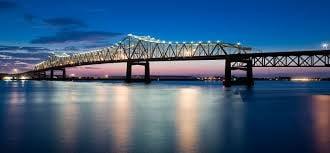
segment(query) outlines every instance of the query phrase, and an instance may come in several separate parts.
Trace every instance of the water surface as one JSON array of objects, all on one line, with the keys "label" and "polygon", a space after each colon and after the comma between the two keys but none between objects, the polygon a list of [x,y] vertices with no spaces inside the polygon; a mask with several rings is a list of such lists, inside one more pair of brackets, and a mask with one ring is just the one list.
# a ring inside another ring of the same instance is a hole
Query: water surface
[{"label": "water surface", "polygon": [[121,152],[210,152],[307,152],[330,153],[330,82],[316,82],[260,81],[256,82],[256,86],[250,89],[240,86],[225,88],[218,82],[201,82],[197,81],[187,82],[154,82],[148,86],[140,83],[132,84],[126,84],[119,82],[73,82],[39,81],[0,81],[0,152],[61,152],[84,153]]}]

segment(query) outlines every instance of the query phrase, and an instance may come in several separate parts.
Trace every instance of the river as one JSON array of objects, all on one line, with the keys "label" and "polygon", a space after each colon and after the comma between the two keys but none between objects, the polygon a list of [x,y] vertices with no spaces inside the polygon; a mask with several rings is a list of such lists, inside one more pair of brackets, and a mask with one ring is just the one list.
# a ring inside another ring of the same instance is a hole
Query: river
[{"label": "river", "polygon": [[273,152],[330,153],[330,82],[257,81],[253,88],[247,88],[243,86],[234,86],[230,88],[225,88],[218,82],[188,81],[155,81],[148,85],[141,83],[126,84],[121,82],[106,81],[84,82],[44,81],[0,81],[0,152],[15,152],[19,153],[32,152],[58,152],[75,153],[146,152],[150,153],[175,152],[198,152],[209,153],[228,152],[232,153],[241,152]]}]

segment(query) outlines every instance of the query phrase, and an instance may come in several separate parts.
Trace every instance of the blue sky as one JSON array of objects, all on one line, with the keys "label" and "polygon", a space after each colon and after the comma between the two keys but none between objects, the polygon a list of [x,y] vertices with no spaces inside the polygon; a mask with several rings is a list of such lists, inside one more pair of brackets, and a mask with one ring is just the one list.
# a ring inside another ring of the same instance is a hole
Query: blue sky
[{"label": "blue sky", "polygon": [[227,42],[237,42],[266,51],[274,51],[304,49],[319,49],[321,43],[330,41],[329,17],[330,13],[330,1],[324,0],[270,0],[266,1],[254,0],[211,0],[195,1],[177,0],[157,1],[147,0],[133,1],[123,0],[117,1],[95,0],[91,1],[73,0],[58,0],[54,1],[36,0],[0,0],[0,52],[0,58],[1,72],[8,72],[14,67],[19,67],[22,71],[28,69],[35,64],[46,58],[49,52],[60,50],[83,49],[111,44],[123,34],[133,33],[139,35],[149,35],[166,40],[179,41],[220,40]]}]

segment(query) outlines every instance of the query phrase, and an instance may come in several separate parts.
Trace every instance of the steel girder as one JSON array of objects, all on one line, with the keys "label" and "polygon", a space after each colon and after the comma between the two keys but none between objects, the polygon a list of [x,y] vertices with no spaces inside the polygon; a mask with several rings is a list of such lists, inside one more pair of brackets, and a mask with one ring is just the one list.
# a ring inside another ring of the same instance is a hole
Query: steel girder
[{"label": "steel girder", "polygon": [[273,56],[266,56],[254,57],[252,61],[253,61],[253,67],[330,67],[330,51],[327,55],[325,54],[305,55],[301,55]]}]

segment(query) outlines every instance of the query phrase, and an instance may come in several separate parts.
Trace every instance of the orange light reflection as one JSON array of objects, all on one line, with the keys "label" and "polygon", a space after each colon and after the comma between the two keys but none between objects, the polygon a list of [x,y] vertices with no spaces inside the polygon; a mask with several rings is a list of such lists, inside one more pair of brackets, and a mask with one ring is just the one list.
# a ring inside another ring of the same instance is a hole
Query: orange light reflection
[{"label": "orange light reflection", "polygon": [[112,119],[111,125],[111,129],[113,129],[113,133],[114,137],[113,136],[114,142],[114,152],[128,152],[128,146],[129,144],[132,125],[132,121],[131,116],[130,117],[131,111],[130,90],[129,87],[123,86],[116,86],[112,88],[114,93],[113,95],[115,95],[114,100],[113,106],[111,110],[111,121]]},{"label": "orange light reflection", "polygon": [[198,99],[199,93],[198,88],[182,88],[184,89],[180,89],[180,90],[177,101],[176,110],[176,122],[177,136],[179,152],[198,152],[198,142],[199,138],[198,127]]},{"label": "orange light reflection", "polygon": [[312,108],[314,125],[314,136],[316,144],[316,148],[318,153],[325,153],[330,150],[330,96],[328,95],[316,95],[318,96],[313,96]]}]

